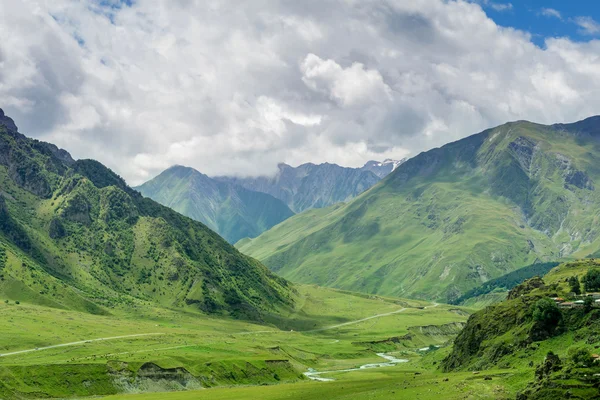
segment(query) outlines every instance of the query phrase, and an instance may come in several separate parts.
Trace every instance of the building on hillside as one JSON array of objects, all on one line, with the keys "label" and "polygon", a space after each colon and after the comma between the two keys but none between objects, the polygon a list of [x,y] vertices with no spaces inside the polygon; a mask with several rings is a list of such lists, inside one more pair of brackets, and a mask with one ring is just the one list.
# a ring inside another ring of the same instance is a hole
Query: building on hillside
[{"label": "building on hillside", "polygon": [[600,299],[600,293],[592,292],[594,293],[586,293],[585,297],[591,297],[595,299]]},{"label": "building on hillside", "polygon": [[558,303],[559,308],[575,308],[575,303],[573,302],[563,302],[559,304]]},{"label": "building on hillside", "polygon": [[550,298],[557,303],[561,303],[565,301],[565,299],[560,297],[553,297],[555,298]]}]

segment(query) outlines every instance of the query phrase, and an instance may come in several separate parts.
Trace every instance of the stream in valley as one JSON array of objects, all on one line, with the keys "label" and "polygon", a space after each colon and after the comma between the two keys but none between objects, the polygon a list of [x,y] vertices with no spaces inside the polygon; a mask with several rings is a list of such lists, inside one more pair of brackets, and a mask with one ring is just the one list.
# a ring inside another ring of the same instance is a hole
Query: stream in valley
[{"label": "stream in valley", "polygon": [[378,356],[388,361],[380,363],[374,363],[366,364],[356,368],[346,369],[341,370],[321,371],[317,371],[311,368],[303,374],[309,379],[323,382],[334,381],[334,379],[321,377],[321,375],[325,374],[341,372],[347,372],[368,369],[384,367],[388,367],[395,366],[396,364],[408,362],[410,360],[404,359],[399,359],[393,356],[383,353],[377,353],[377,357]]}]

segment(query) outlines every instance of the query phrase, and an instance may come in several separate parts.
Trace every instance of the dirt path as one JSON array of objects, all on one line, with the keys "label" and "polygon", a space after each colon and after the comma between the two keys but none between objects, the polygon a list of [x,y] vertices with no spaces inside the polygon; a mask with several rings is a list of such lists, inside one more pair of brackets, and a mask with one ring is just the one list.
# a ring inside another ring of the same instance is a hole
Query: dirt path
[{"label": "dirt path", "polygon": [[[402,308],[395,311],[379,314],[371,316],[361,319],[330,326],[311,330],[301,331],[294,331],[300,333],[309,333],[320,332],[334,329],[346,326],[360,323],[369,320],[401,313],[409,308]],[[234,334],[243,335],[257,334],[272,333],[280,333],[283,331],[271,330],[267,330],[263,331],[239,332]],[[433,303],[432,305],[424,307],[424,309],[433,308],[440,305],[437,303]]]},{"label": "dirt path", "polygon": [[327,330],[335,329],[341,327],[356,324],[373,319],[392,315],[400,313],[408,309],[407,308],[403,308],[398,310],[386,313],[374,315],[372,316],[357,320],[330,326],[322,328],[314,329],[315,330],[302,331],[302,333],[306,333],[319,332]]},{"label": "dirt path", "polygon": [[79,345],[94,342],[100,341],[104,341],[128,338],[147,336],[160,335],[164,335],[164,333],[147,333],[145,334],[138,334],[119,336],[102,338],[92,339],[80,341],[61,344],[36,348],[1,354],[0,353],[0,357],[4,357],[32,352],[40,351],[50,349],[63,347]]}]

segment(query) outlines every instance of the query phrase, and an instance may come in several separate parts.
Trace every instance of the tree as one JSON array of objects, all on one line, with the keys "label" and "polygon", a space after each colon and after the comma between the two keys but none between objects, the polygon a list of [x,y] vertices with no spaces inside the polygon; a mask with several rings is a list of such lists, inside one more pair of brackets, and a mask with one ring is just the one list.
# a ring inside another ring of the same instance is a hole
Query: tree
[{"label": "tree", "polygon": [[575,293],[576,295],[580,295],[581,293],[581,288],[579,280],[577,276],[573,276],[569,278],[568,283],[569,283],[571,292]]},{"label": "tree", "polygon": [[562,314],[555,302],[549,298],[542,298],[536,302],[533,306],[532,314],[534,320],[542,325],[547,328],[554,327],[560,322],[562,318]]},{"label": "tree", "polygon": [[591,311],[593,307],[594,301],[594,300],[591,296],[587,296],[584,300],[584,310],[586,313]]},{"label": "tree", "polygon": [[573,347],[568,349],[568,353],[570,360],[577,366],[587,367],[592,364],[593,360],[590,352],[587,348],[581,347]]},{"label": "tree", "polygon": [[590,269],[583,278],[582,280],[584,284],[584,288],[587,292],[591,292],[600,290],[600,269]]}]

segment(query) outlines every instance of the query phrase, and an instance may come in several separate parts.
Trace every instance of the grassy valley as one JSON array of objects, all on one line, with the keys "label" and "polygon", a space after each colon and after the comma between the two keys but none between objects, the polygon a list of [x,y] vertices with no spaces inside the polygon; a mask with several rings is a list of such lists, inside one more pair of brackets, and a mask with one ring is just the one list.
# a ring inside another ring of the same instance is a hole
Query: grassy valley
[{"label": "grassy valley", "polygon": [[[68,310],[61,310],[24,303],[1,303],[2,334],[0,340],[0,396],[6,399],[34,397],[65,397],[196,389],[237,385],[276,385],[273,390],[281,395],[290,388],[282,384],[299,382],[310,390],[322,390],[324,382],[311,382],[302,374],[310,368],[320,371],[341,370],[383,361],[376,353],[387,352],[410,359],[407,375],[422,369],[417,360],[422,357],[416,349],[433,345],[445,346],[465,322],[468,314],[461,309],[421,302],[368,296],[309,286],[298,286],[298,304],[286,317],[288,326],[284,329],[226,318],[162,308],[146,303],[139,303],[132,307],[119,307],[102,316]],[[240,393],[246,393],[257,389],[240,389]],[[231,396],[237,390],[225,389]],[[64,346],[45,348],[59,344]]]}]

